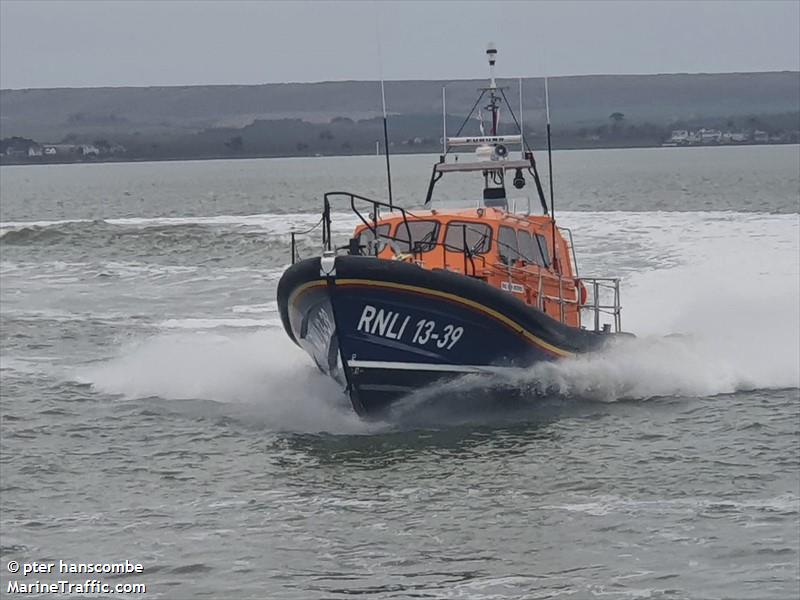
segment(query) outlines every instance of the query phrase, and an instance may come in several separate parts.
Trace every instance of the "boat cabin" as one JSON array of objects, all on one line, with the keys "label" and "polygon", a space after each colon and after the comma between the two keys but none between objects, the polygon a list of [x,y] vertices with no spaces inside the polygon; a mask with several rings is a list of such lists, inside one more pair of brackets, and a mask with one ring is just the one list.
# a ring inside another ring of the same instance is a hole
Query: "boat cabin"
[{"label": "boat cabin", "polygon": [[431,211],[391,213],[384,218],[357,227],[350,245],[350,252],[384,259],[412,262],[425,269],[445,269],[476,278],[513,295],[560,321],[575,327],[580,327],[580,308],[587,298],[585,289],[577,278],[572,245],[559,228],[554,229],[552,219],[546,216],[522,215],[495,208],[476,208],[443,212]]}]

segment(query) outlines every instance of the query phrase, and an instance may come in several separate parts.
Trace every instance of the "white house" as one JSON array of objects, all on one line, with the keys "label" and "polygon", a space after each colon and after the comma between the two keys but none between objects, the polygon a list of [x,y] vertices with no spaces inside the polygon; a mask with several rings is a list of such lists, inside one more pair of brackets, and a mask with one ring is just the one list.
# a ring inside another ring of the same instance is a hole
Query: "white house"
[{"label": "white house", "polygon": [[84,156],[98,156],[100,153],[99,149],[95,145],[91,144],[84,144],[79,147],[80,153]]},{"label": "white house", "polygon": [[699,130],[700,138],[702,143],[719,143],[721,140],[722,134],[719,130],[711,129],[706,129],[704,128]]},{"label": "white house", "polygon": [[689,132],[686,130],[673,130],[670,139],[668,140],[670,143],[681,144],[685,144],[689,143]]}]

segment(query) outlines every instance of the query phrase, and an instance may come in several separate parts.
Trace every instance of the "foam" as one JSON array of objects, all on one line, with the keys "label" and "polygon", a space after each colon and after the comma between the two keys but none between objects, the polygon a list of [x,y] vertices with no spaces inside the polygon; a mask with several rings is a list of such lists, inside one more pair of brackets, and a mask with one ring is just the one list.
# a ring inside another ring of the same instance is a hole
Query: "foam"
[{"label": "foam", "polygon": [[124,346],[116,358],[80,368],[73,376],[76,381],[90,385],[98,391],[127,398],[161,397],[168,400],[201,399],[225,403],[235,403],[245,407],[248,421],[256,420],[273,429],[310,432],[361,433],[377,426],[364,424],[354,413],[341,389],[312,365],[305,353],[290,342],[281,330],[261,330],[256,332],[235,332],[223,335],[212,332],[186,332],[164,333]]},{"label": "foam", "polygon": [[[192,225],[231,228],[246,228],[273,234],[287,234],[294,230],[307,230],[320,221],[320,213],[305,213],[283,214],[266,213],[264,214],[200,216],[196,217],[154,217],[148,218],[140,217],[96,219],[74,219],[27,221],[0,222],[0,236],[10,231],[29,229],[60,228],[71,225],[110,225],[134,228],[173,227]],[[357,217],[350,213],[332,213],[332,230],[337,231],[350,231],[356,225]]]},{"label": "foam", "polygon": [[219,328],[258,328],[276,324],[276,320],[245,318],[187,318],[185,319],[168,319],[159,323],[159,327],[167,329],[205,330]]},{"label": "foam", "polygon": [[788,493],[772,497],[748,499],[742,501],[698,497],[687,498],[647,500],[626,498],[614,495],[598,495],[582,498],[577,502],[555,505],[540,505],[537,510],[551,510],[584,513],[597,516],[620,512],[630,514],[649,512],[661,514],[685,514],[687,510],[695,512],[721,512],[725,511],[797,514],[800,510],[800,498],[794,494]]},{"label": "foam", "polygon": [[237,305],[232,307],[232,312],[237,313],[247,314],[270,313],[276,313],[278,310],[278,305],[276,300],[268,303],[249,305]]}]

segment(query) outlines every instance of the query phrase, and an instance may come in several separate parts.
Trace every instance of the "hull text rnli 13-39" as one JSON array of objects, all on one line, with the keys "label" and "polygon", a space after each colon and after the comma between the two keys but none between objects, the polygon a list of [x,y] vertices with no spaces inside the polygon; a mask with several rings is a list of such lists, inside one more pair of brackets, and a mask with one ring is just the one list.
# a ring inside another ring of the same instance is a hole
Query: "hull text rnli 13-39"
[{"label": "hull text rnli 13-39", "polygon": [[[443,153],[432,171],[424,209],[411,211],[389,203],[346,192],[325,193],[321,220],[322,256],[298,260],[292,233],[292,264],[281,277],[277,295],[282,322],[289,337],[310,355],[318,367],[346,390],[358,414],[374,414],[385,410],[394,400],[433,383],[467,374],[491,373],[598,350],[620,331],[619,279],[579,276],[570,231],[555,225],[551,187],[548,208],[532,150],[525,144],[522,128],[501,86],[496,85],[493,72],[496,50],[488,48],[491,78],[462,126],[462,131],[483,99],[492,118],[488,135],[480,118],[479,136],[443,136]],[[447,209],[431,206],[436,184],[444,175],[454,173],[481,174],[483,181],[482,199],[469,208]],[[521,212],[510,210],[505,186],[508,178],[517,191],[525,186],[525,173],[533,179],[543,215]],[[331,206],[342,200],[360,220],[351,239],[338,247],[331,236]],[[500,106],[505,106],[513,121],[515,134],[499,134]],[[475,150],[470,160],[448,161],[459,149]]]}]

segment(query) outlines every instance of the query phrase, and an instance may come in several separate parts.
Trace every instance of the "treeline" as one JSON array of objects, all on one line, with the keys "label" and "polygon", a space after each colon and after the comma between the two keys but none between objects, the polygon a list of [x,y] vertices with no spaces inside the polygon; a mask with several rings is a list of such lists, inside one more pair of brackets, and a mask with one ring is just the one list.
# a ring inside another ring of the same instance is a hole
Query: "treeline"
[{"label": "treeline", "polygon": [[[159,160],[187,158],[254,157],[371,154],[383,150],[383,127],[381,118],[353,119],[346,117],[336,117],[325,122],[311,122],[300,119],[257,120],[245,127],[217,127],[179,135],[135,132],[116,136],[101,144],[89,136],[71,134],[58,142],[47,141],[57,148],[66,143],[74,145],[81,150],[66,158],[59,156],[58,160]],[[660,145],[669,139],[674,129],[709,128],[768,132],[772,140],[790,143],[799,143],[800,112],[739,117],[719,117],[676,120],[666,125],[632,121],[621,111],[610,113],[605,121],[562,128],[555,124],[553,142],[555,148],[643,147]],[[432,114],[392,115],[389,120],[390,147],[393,153],[438,152],[441,148],[441,116]],[[46,142],[15,138],[13,145],[3,139],[3,161],[8,162],[48,162],[48,155],[28,156],[20,151],[22,141],[30,143],[31,147],[47,147]],[[465,124],[461,117],[449,116],[447,122],[447,134],[475,135],[479,133],[479,123],[475,118]],[[525,137],[533,147],[543,148],[546,142],[544,129],[526,128]],[[505,124],[499,133],[514,133],[513,125]],[[11,158],[5,151],[14,147],[15,155]],[[124,151],[107,152],[110,146]]]}]

